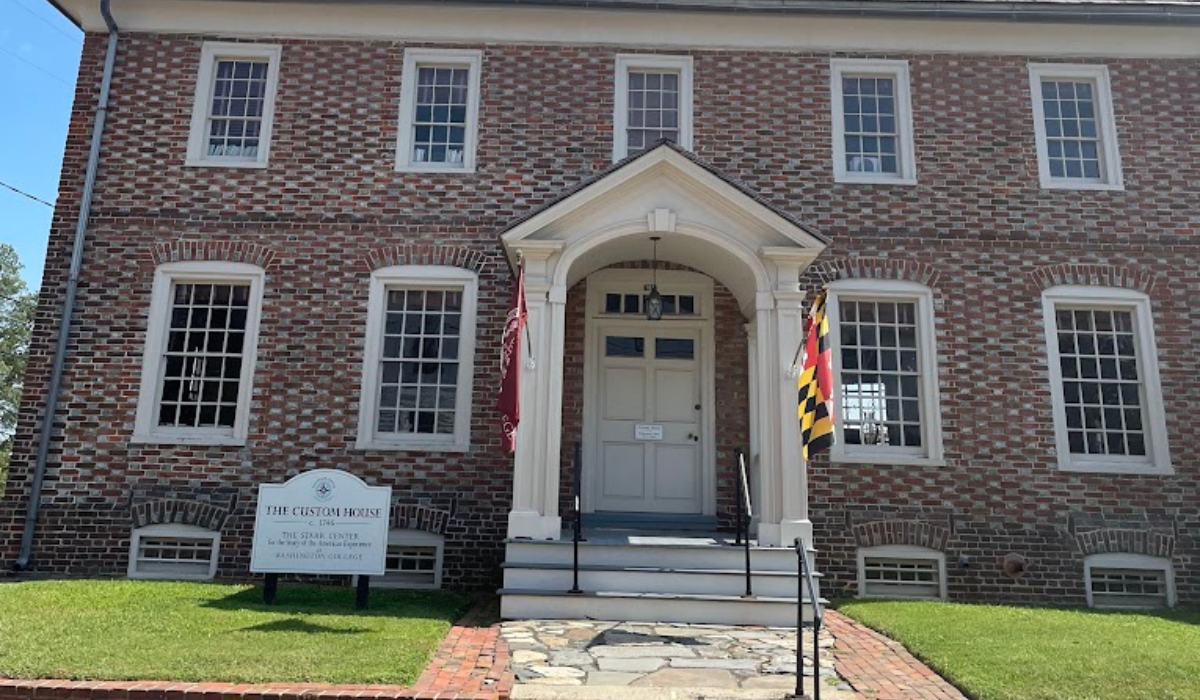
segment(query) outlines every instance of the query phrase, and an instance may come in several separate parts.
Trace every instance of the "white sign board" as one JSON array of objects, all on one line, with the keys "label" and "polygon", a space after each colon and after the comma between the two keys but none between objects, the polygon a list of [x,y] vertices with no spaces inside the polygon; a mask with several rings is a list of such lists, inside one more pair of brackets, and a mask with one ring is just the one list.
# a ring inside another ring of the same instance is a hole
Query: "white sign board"
[{"label": "white sign board", "polygon": [[257,573],[296,573],[342,575],[384,575],[390,515],[391,487],[371,487],[352,474],[340,470],[320,469],[300,474],[284,484],[260,484],[250,570]]},{"label": "white sign board", "polygon": [[645,441],[659,441],[663,440],[663,426],[652,424],[635,424],[635,439]]}]

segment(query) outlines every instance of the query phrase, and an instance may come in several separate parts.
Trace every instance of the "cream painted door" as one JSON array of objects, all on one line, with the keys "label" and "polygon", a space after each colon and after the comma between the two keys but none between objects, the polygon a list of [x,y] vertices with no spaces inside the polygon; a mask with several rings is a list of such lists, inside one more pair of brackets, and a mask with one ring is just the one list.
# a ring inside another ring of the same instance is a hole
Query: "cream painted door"
[{"label": "cream painted door", "polygon": [[694,328],[674,328],[663,322],[640,326],[597,326],[598,354],[598,474],[595,510],[695,514],[702,512],[701,400],[700,331]]}]

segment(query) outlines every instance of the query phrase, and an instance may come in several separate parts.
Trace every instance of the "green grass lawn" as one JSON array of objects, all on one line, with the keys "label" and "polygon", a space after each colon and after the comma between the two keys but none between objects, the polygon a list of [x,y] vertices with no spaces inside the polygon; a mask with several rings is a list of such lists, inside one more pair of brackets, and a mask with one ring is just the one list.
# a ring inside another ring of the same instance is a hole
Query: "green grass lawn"
[{"label": "green grass lawn", "polygon": [[154,680],[259,682],[307,682],[411,684],[418,677],[433,650],[468,604],[464,596],[439,592],[372,591],[369,611],[355,611],[353,588],[281,584],[275,606],[262,605],[260,588],[242,585],[167,582],[75,580],[0,584],[0,677],[111,680]]},{"label": "green grass lawn", "polygon": [[856,601],[840,604],[839,611],[903,643],[909,650],[972,697],[981,700],[1167,700],[1200,699],[1200,610],[1129,612],[995,606],[933,602]]}]

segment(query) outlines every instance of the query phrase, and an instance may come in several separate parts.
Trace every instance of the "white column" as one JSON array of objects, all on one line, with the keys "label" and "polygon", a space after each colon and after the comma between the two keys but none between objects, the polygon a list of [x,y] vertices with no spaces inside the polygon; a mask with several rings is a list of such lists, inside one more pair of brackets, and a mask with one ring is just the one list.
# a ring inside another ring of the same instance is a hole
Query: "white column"
[{"label": "white column", "polygon": [[751,498],[753,509],[752,525],[756,527],[761,520],[761,508],[767,493],[762,484],[762,462],[760,458],[761,440],[759,429],[762,419],[759,403],[759,385],[757,348],[758,340],[758,328],[756,320],[743,325],[747,338],[747,347],[748,353],[747,366],[749,425],[749,452],[747,459],[751,483]]},{"label": "white column", "polygon": [[781,419],[779,428],[780,444],[780,480],[782,500],[780,518],[779,545],[788,546],[799,537],[811,542],[812,527],[808,517],[807,480],[800,447],[800,430],[798,414],[798,396],[797,379],[788,371],[796,351],[803,339],[804,319],[805,315],[803,293],[790,292],[776,292],[776,332],[779,363],[777,367],[775,381],[780,387],[778,413]]},{"label": "white column", "polygon": [[774,298],[770,292],[760,292],[756,299],[756,317],[754,323],[757,332],[754,346],[756,351],[755,374],[751,380],[756,385],[757,423],[754,428],[758,436],[760,493],[758,538],[761,544],[774,545],[779,543],[779,524],[782,514],[781,475],[779,471],[779,431],[780,419],[778,415],[779,387],[775,369],[778,365],[775,332]]}]

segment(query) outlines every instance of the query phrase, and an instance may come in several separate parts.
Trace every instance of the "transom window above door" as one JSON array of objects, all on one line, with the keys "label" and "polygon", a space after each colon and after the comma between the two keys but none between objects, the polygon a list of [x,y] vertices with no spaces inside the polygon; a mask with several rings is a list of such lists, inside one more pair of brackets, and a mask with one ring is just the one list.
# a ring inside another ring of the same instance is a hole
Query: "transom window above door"
[{"label": "transom window above door", "polygon": [[651,56],[621,55],[617,58],[614,104],[614,160],[619,160],[650,147],[660,140],[667,139],[687,149],[692,148],[692,59],[688,56]]},{"label": "transom window above door", "polygon": [[[603,313],[608,314],[644,316],[646,307],[646,294],[609,292],[605,294]],[[663,316],[694,316],[700,314],[696,296],[692,294],[662,294]]]}]

